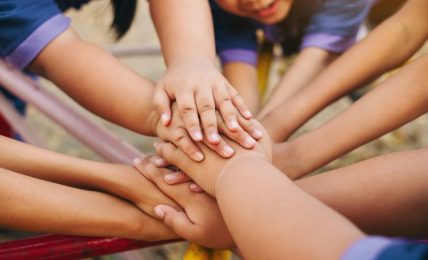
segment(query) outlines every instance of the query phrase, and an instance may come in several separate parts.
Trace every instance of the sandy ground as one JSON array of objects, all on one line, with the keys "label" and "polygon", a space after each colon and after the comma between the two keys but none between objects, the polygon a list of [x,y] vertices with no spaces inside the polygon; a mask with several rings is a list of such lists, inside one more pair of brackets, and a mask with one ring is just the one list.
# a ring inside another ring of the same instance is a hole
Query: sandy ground
[{"label": "sandy ground", "polygon": [[[116,44],[120,46],[159,46],[158,41],[148,14],[146,1],[139,1],[139,7],[136,19],[129,33],[118,43],[114,42],[109,26],[111,19],[108,1],[95,1],[78,12],[72,11],[68,13],[73,18],[73,26],[83,39],[105,46]],[[428,138],[427,134],[428,126],[427,115],[420,118],[396,131],[353,151],[320,170],[332,169],[381,154],[396,151],[421,148],[428,144]],[[38,134],[46,143],[49,149],[84,158],[98,160],[102,159],[44,116],[31,107],[28,114],[28,121]],[[151,145],[154,139],[139,136],[126,130],[99,119],[83,110],[47,81],[43,81],[43,85],[72,105],[134,145],[146,153],[151,152]],[[155,81],[160,78],[165,69],[161,56],[149,57],[140,57],[121,59],[123,62],[139,73]],[[119,255],[115,255],[115,259],[181,259],[183,245],[179,243],[172,246],[161,247],[137,251]],[[298,134],[318,126],[349,106],[350,101],[347,97],[335,103],[305,125]],[[277,75],[278,71],[273,69],[273,78]]]}]

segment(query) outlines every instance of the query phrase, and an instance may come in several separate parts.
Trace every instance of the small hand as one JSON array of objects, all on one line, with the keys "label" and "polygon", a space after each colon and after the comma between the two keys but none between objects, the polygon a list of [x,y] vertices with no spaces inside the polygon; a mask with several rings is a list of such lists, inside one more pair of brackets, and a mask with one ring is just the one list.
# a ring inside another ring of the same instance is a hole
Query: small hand
[{"label": "small hand", "polygon": [[135,165],[146,177],[156,184],[159,189],[179,204],[184,211],[178,210],[168,205],[159,203],[154,209],[155,212],[160,219],[178,235],[186,239],[204,246],[215,248],[230,248],[234,246],[233,240],[223,220],[219,209],[215,200],[205,193],[192,193],[189,189],[189,185],[184,183],[179,185],[171,186],[165,183],[164,176],[174,172],[166,168],[159,168],[149,161],[145,161]]},{"label": "small hand", "polygon": [[241,98],[236,91],[213,65],[209,62],[189,62],[172,66],[168,69],[166,74],[156,86],[154,96],[154,104],[157,111],[163,124],[168,125],[172,118],[170,107],[171,101],[176,101],[179,113],[183,117],[184,126],[193,140],[197,142],[202,141],[203,137],[200,126],[199,117],[201,120],[201,124],[208,141],[212,144],[216,144],[221,141],[217,129],[217,124],[215,112],[216,107],[220,111],[221,115],[224,120],[227,127],[230,131],[236,131],[240,127],[236,115],[238,111],[245,119],[251,119],[251,114]]},{"label": "small hand", "polygon": [[[254,149],[250,150],[244,149],[238,145],[231,142],[231,144],[235,149],[237,154],[232,159],[224,159],[218,156],[205,145],[201,144],[198,144],[199,148],[204,152],[205,158],[202,162],[196,163],[185,156],[183,152],[172,144],[168,143],[158,143],[155,148],[157,153],[168,162],[178,167],[182,170],[208,193],[211,195],[215,196],[215,184],[217,181],[219,175],[227,163],[234,160],[239,160],[239,157],[248,155],[262,157],[271,162],[272,155],[270,139],[267,137],[261,139]],[[167,180],[170,177],[166,177]]]},{"label": "small hand", "polygon": [[[185,128],[184,123],[178,111],[177,105],[174,102],[171,107],[172,111],[172,119],[170,124],[166,126],[159,122],[156,125],[156,132],[159,138],[165,141],[171,142],[182,150],[189,157],[196,161],[200,161],[204,159],[204,156],[202,152],[191,138]],[[263,132],[259,129],[259,125],[254,123],[254,120],[247,120],[238,114],[237,117],[239,124],[237,131],[230,131],[227,127],[223,119],[218,111],[216,111],[216,119],[220,132],[224,134],[241,145],[246,148],[251,149],[256,145],[256,140],[248,133],[250,133],[258,139],[263,136]],[[227,158],[233,156],[234,150],[224,139],[219,136],[219,142],[215,144],[210,143],[205,137],[202,141],[222,157]]]}]

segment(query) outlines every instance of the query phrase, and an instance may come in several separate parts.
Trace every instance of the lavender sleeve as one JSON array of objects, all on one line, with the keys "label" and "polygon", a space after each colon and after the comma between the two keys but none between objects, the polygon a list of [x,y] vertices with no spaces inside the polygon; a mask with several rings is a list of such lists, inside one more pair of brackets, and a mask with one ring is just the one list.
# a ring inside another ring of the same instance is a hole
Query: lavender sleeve
[{"label": "lavender sleeve", "polygon": [[369,10],[374,0],[349,0],[345,2],[342,0],[325,0],[321,5],[318,10],[311,19],[310,23],[305,29],[303,40],[300,48],[315,47],[321,48],[335,53],[339,53],[343,52],[355,43],[358,31],[368,13]]},{"label": "lavender sleeve", "polygon": [[42,24],[35,30],[16,47],[9,55],[5,57],[5,60],[19,69],[22,69],[29,65],[34,58],[53,40],[60,34],[66,30],[70,25],[70,19],[62,14],[61,13],[54,16],[47,20]]}]

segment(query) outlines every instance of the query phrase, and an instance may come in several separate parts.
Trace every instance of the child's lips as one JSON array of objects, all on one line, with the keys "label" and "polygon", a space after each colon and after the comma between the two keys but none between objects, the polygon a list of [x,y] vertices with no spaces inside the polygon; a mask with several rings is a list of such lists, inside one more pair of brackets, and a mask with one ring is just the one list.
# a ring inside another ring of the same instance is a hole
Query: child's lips
[{"label": "child's lips", "polygon": [[257,16],[261,17],[265,17],[269,16],[273,14],[277,11],[279,1],[278,0],[274,0],[274,1],[265,7],[256,11]]}]

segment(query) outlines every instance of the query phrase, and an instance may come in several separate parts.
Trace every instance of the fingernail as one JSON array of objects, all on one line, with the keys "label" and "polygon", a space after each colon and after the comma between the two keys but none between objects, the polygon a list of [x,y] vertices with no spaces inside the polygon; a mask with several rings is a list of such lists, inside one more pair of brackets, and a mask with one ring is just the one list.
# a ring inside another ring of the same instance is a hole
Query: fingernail
[{"label": "fingernail", "polygon": [[193,138],[194,140],[201,141],[203,138],[202,133],[198,131],[197,131],[193,133]]},{"label": "fingernail", "polygon": [[198,191],[202,189],[198,186],[198,185],[194,183],[190,183],[189,185],[189,189],[193,191]]},{"label": "fingernail", "polygon": [[204,155],[200,152],[196,152],[194,155],[195,160],[200,161],[202,161],[204,159]]},{"label": "fingernail", "polygon": [[248,147],[253,147],[256,143],[257,142],[253,139],[249,137],[248,136],[245,140],[245,145]]},{"label": "fingernail", "polygon": [[177,179],[177,175],[174,173],[170,173],[172,174],[166,174],[164,177],[165,182],[169,184],[174,183]]},{"label": "fingernail", "polygon": [[210,134],[209,139],[210,137],[210,141],[214,142],[218,142],[220,139],[219,135],[215,133],[211,133],[213,134]]},{"label": "fingernail", "polygon": [[154,209],[154,211],[155,215],[159,218],[163,218],[165,214],[165,213],[160,206],[156,206]]},{"label": "fingernail", "polygon": [[236,120],[232,119],[231,121],[230,119],[230,124],[231,128],[236,129],[239,127],[238,122]]},{"label": "fingernail", "polygon": [[255,129],[253,132],[254,137],[259,139],[259,138],[263,137],[263,132],[261,130]]},{"label": "fingernail", "polygon": [[249,118],[253,117],[252,116],[251,112],[248,110],[243,113],[244,117]]},{"label": "fingernail", "polygon": [[168,123],[169,119],[169,118],[168,114],[164,113],[161,115],[161,120],[164,125],[166,125]]},{"label": "fingernail", "polygon": [[133,158],[133,163],[134,165],[138,165],[143,161],[139,158],[136,158],[134,160]]},{"label": "fingernail", "polygon": [[153,145],[153,146],[155,149],[158,144],[158,142],[154,142]]},{"label": "fingernail", "polygon": [[156,159],[154,162],[155,165],[159,167],[163,166],[165,164],[165,160],[161,159]]},{"label": "fingernail", "polygon": [[229,146],[225,146],[223,150],[225,156],[232,156],[234,152],[233,148],[232,148]]}]

